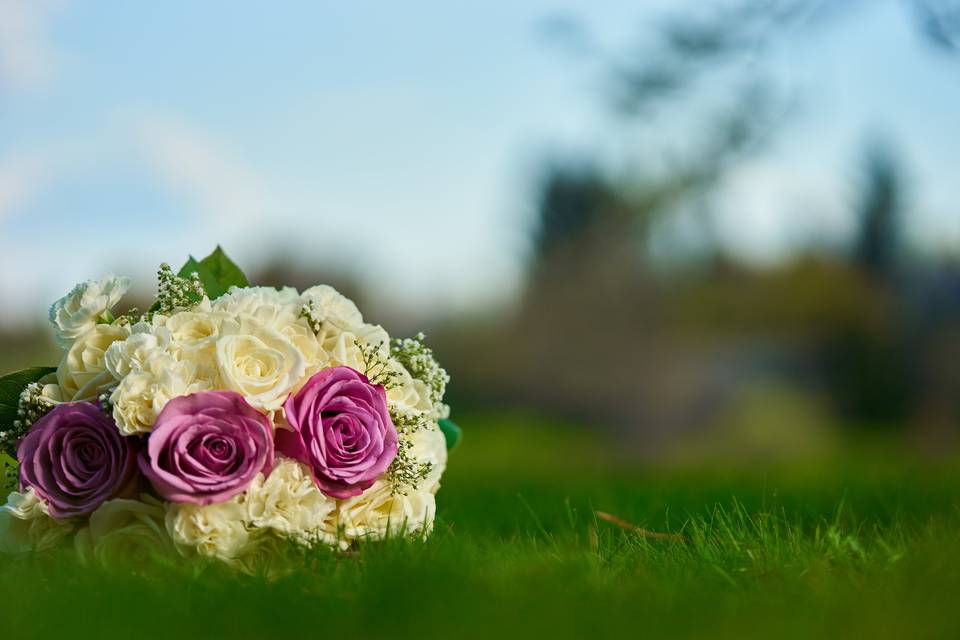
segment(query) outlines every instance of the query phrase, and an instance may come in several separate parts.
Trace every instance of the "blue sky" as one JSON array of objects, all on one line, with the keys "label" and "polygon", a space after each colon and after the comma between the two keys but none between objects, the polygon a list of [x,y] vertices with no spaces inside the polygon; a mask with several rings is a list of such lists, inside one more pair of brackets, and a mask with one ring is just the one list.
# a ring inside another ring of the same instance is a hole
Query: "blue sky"
[{"label": "blue sky", "polygon": [[[206,252],[219,242],[242,264],[256,266],[280,249],[300,260],[353,271],[374,290],[409,308],[471,310],[501,302],[519,283],[529,214],[529,180],[546,148],[588,148],[611,131],[594,91],[593,70],[546,45],[539,28],[545,18],[560,14],[580,17],[600,41],[612,47],[627,43],[671,3],[607,1],[564,3],[518,0],[507,2],[105,2],[74,0],[0,0],[0,319],[22,319],[39,312],[75,282],[108,270],[129,273],[149,287],[156,264]],[[858,152],[871,132],[881,130],[900,144],[918,202],[912,230],[922,243],[950,249],[960,244],[955,157],[960,144],[958,62],[932,52],[916,34],[900,1],[878,2],[810,37],[786,41],[766,60],[787,90],[799,96],[799,116],[766,155],[741,167],[726,181],[718,198],[725,241],[757,260],[776,257],[807,236],[847,233]]]}]

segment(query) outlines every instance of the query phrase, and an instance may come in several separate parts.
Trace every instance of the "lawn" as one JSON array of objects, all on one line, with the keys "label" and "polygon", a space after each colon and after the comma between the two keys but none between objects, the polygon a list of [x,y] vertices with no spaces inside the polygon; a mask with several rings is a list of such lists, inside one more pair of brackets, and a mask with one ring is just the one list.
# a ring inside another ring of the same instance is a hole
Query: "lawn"
[{"label": "lawn", "polygon": [[[441,519],[430,541],[371,544],[347,555],[318,552],[293,574],[276,580],[232,575],[214,568],[192,573],[159,567],[148,577],[80,568],[67,554],[0,560],[0,590],[4,637],[287,637],[572,637],[864,637],[895,638],[960,637],[960,509],[960,467],[953,461],[907,460],[886,454],[883,447],[790,467],[693,470],[641,467],[605,457],[594,438],[526,418],[463,417],[467,438],[455,453],[439,497]],[[661,539],[597,518],[596,510],[671,538]]]}]

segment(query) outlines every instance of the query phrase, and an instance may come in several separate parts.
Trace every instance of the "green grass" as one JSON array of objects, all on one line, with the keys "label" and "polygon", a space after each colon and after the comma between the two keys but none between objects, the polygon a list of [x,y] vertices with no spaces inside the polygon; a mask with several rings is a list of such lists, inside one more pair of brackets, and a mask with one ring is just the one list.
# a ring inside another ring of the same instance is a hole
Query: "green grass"
[{"label": "green grass", "polygon": [[[4,637],[282,637],[522,637],[864,637],[895,638],[960,637],[960,615],[955,604],[960,588],[960,469],[953,461],[911,461],[878,452],[838,455],[799,467],[681,470],[645,468],[605,458],[599,442],[535,420],[463,419],[468,438],[454,456],[439,497],[441,521],[427,543],[398,541],[368,545],[349,555],[317,552],[290,576],[271,581],[209,569],[193,573],[158,567],[148,577],[80,568],[65,553],[0,561],[0,600]],[[598,509],[654,531],[678,533],[684,540],[658,541],[595,518]]]}]

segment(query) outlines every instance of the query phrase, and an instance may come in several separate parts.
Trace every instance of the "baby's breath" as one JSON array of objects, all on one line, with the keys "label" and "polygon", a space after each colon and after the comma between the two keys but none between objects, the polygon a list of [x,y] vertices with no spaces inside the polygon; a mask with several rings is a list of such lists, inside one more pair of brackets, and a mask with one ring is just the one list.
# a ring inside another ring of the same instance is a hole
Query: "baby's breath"
[{"label": "baby's breath", "polygon": [[113,411],[112,393],[108,392],[104,392],[98,396],[98,403],[100,408],[106,415],[111,416]]},{"label": "baby's breath", "polygon": [[437,406],[441,405],[450,377],[434,358],[432,349],[425,345],[425,336],[422,332],[411,338],[393,340],[391,346],[391,356],[402,364],[413,377],[423,382],[429,390],[431,403]]},{"label": "baby's breath", "polygon": [[[386,475],[392,486],[391,492],[395,495],[406,495],[409,490],[415,490],[434,468],[432,462],[421,462],[414,457],[412,435],[431,426],[428,416],[422,412],[405,410],[395,406],[390,409],[391,419],[397,431],[398,439],[396,456],[387,470]],[[400,385],[400,373],[391,367],[391,356],[385,356],[386,348],[383,342],[372,344],[355,341],[364,364],[364,372],[371,384],[380,385],[389,390]],[[395,342],[405,355],[409,356],[408,361],[413,362],[420,373],[426,369],[434,382],[440,384],[439,392],[442,397],[446,373],[438,367],[432,369],[423,359],[423,350],[426,349],[426,356],[432,361],[432,353],[422,345],[422,334],[413,340]],[[397,351],[391,349],[391,354],[395,359]],[[437,380],[437,368],[441,374]]]},{"label": "baby's breath", "polygon": [[115,319],[114,324],[121,325],[131,325],[135,324],[144,318],[146,314],[140,311],[137,307],[133,307],[128,311]]},{"label": "baby's breath", "polygon": [[311,329],[315,334],[319,334],[321,330],[323,322],[322,316],[318,313],[314,301],[311,300],[304,303],[298,315],[298,317],[306,320]]},{"label": "baby's breath", "polygon": [[364,374],[371,384],[383,386],[387,391],[396,387],[400,384],[398,379],[399,373],[391,370],[389,360],[382,355],[384,348],[384,342],[373,344],[362,343],[358,339],[355,344],[359,350],[364,364]]},{"label": "baby's breath", "polygon": [[114,321],[119,324],[133,324],[142,320],[150,320],[154,314],[168,315],[180,310],[193,308],[197,303],[206,296],[206,292],[197,272],[192,272],[187,278],[174,274],[169,264],[163,262],[158,269],[158,293],[156,302],[150,310],[142,314],[136,307]]},{"label": "baby's breath", "polygon": [[387,470],[387,476],[392,485],[391,491],[392,495],[407,495],[408,491],[417,489],[420,483],[429,475],[434,465],[430,462],[419,462],[412,455],[412,450],[413,443],[407,439],[399,439],[397,455]]},{"label": "baby's breath", "polygon": [[418,411],[405,409],[395,405],[390,408],[390,415],[399,435],[409,436],[425,429],[430,428],[431,424],[426,415]]},{"label": "baby's breath", "polygon": [[158,281],[157,312],[163,314],[168,314],[180,309],[191,308],[207,294],[197,272],[193,272],[186,278],[174,274],[168,263],[162,263],[158,272]]},{"label": "baby's breath", "polygon": [[392,485],[392,494],[397,495],[406,495],[409,490],[416,490],[421,482],[429,475],[434,465],[430,462],[420,462],[414,457],[412,452],[413,444],[412,436],[421,430],[431,428],[431,424],[422,413],[395,408],[391,409],[390,414],[398,435],[398,450],[396,456],[387,470],[387,477]]},{"label": "baby's breath", "polygon": [[22,438],[33,424],[51,410],[55,404],[43,395],[43,385],[37,382],[30,382],[21,393],[18,400],[18,417],[12,424],[10,429],[0,430],[0,449],[12,456],[16,456],[16,448]]}]

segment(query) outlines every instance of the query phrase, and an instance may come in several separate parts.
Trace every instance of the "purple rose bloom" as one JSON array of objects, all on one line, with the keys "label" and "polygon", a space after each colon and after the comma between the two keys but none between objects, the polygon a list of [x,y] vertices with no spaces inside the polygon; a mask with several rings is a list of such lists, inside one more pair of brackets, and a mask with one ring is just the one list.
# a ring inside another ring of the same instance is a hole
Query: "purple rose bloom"
[{"label": "purple rose bloom", "polygon": [[374,483],[395,458],[397,451],[397,432],[388,412],[384,387],[370,384],[366,377],[349,367],[342,366],[323,370],[313,376],[300,391],[288,398],[284,406],[286,418],[293,431],[279,429],[276,435],[278,451],[305,464],[311,469],[317,486],[329,496],[342,499],[360,494]]},{"label": "purple rose bloom", "polygon": [[136,470],[136,456],[132,440],[122,436],[114,422],[97,406],[90,402],[60,403],[32,426],[18,447],[17,455],[20,465],[20,479],[21,491],[31,486],[39,496],[48,502],[50,516],[61,519],[89,515],[104,502],[115,497],[130,486]]},{"label": "purple rose bloom", "polygon": [[167,403],[158,416],[153,430],[149,436],[146,448],[139,460],[141,470],[164,499],[175,502],[186,502],[203,505],[224,501],[245,490],[256,475],[272,466],[273,458],[272,428],[268,418],[251,407],[238,393],[227,391],[208,391],[175,398]]}]

